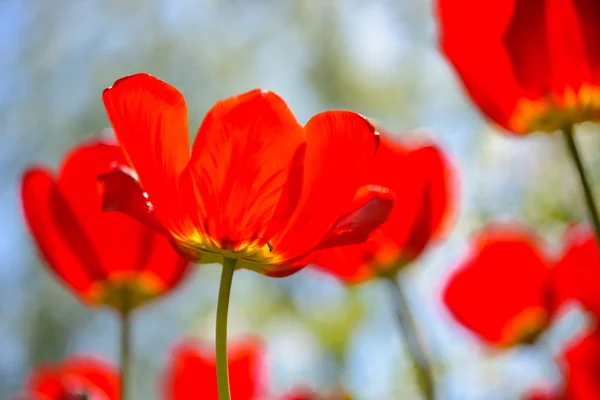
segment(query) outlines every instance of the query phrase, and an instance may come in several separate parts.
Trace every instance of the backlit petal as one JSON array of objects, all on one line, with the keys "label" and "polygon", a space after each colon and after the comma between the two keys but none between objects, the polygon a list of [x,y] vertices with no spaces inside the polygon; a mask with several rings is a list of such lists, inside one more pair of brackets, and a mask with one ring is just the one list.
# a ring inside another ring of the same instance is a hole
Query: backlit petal
[{"label": "backlit petal", "polygon": [[191,207],[202,202],[199,208],[190,210],[191,215],[195,212],[205,232],[222,248],[241,251],[245,245],[256,243],[265,244],[273,233],[273,229],[268,229],[280,200],[290,203],[284,207],[288,212],[295,207],[298,196],[282,196],[283,188],[287,181],[293,181],[299,186],[305,133],[283,100],[276,93],[254,90],[249,92],[217,102],[205,117],[194,142],[190,172],[194,186],[194,195],[187,205]]},{"label": "backlit petal", "polygon": [[600,2],[593,0],[573,0],[580,21],[585,50],[589,66],[591,70],[592,78],[592,83],[596,85],[600,85],[600,24],[597,23],[600,21]]},{"label": "backlit petal", "polygon": [[26,220],[40,250],[50,267],[55,273],[62,280],[80,296],[85,297],[93,282],[104,277],[105,273],[101,265],[99,257],[85,233],[74,217],[63,197],[59,192],[49,172],[40,168],[32,168],[25,173],[22,186],[22,199]]},{"label": "backlit petal", "polygon": [[167,225],[175,225],[181,216],[176,214],[180,208],[177,193],[177,183],[181,173],[189,161],[190,153],[187,119],[187,108],[182,94],[173,87],[149,75],[141,73],[118,79],[112,86],[103,92],[103,99],[108,115],[130,167],[134,169],[144,190],[149,194],[150,200],[157,209],[157,214],[162,222]]},{"label": "backlit petal", "polygon": [[563,253],[552,272],[552,278],[555,295],[555,306],[557,310],[562,305],[570,301],[577,302],[600,318],[600,258],[596,241],[593,232],[589,228],[579,225],[569,229],[565,236],[565,248]]},{"label": "backlit petal", "polygon": [[524,93],[515,75],[512,61],[505,47],[504,36],[507,31],[515,8],[516,0],[490,2],[475,0],[438,0],[438,16],[440,23],[440,41],[444,52],[458,73],[470,97],[482,110],[486,115],[497,123],[510,129],[509,121],[518,100]]},{"label": "backlit petal", "polygon": [[347,111],[328,111],[314,116],[310,119],[305,128],[308,140],[305,162],[303,191],[297,210],[284,233],[273,242],[274,252],[287,259],[301,256],[317,247],[330,230],[344,218],[344,212],[350,210],[356,192],[362,186],[360,175],[366,163],[374,157],[379,142],[378,135],[374,128],[363,116]]}]

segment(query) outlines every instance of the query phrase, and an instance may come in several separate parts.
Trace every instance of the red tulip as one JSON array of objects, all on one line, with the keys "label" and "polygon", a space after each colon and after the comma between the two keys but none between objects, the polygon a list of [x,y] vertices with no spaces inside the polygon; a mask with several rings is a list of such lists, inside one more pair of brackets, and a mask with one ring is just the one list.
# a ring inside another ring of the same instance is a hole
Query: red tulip
[{"label": "red tulip", "polygon": [[563,255],[553,270],[552,274],[557,307],[571,300],[577,301],[585,308],[593,313],[600,320],[600,258],[597,245],[592,231],[581,226],[577,226],[568,230],[566,236],[566,245]]},{"label": "red tulip", "polygon": [[385,220],[392,205],[391,195],[381,187],[370,187],[360,192],[356,176],[377,151],[378,137],[374,127],[360,115],[345,111],[329,111],[313,116],[303,129],[283,100],[275,93],[255,90],[217,102],[204,118],[191,151],[189,147],[186,104],[182,94],[173,87],[149,75],[137,74],[119,80],[102,94],[105,107],[127,159],[127,164],[100,178],[106,184],[105,209],[125,212],[168,235],[177,248],[191,260],[202,262],[220,262],[222,257],[237,258],[237,266],[274,276],[285,276],[299,270],[314,258],[313,251],[334,246],[362,242],[372,230]]},{"label": "red tulip", "polygon": [[539,239],[523,228],[509,225],[495,225],[486,228],[476,235],[467,257],[449,279],[443,295],[445,304],[458,321],[480,336],[486,342],[503,346],[509,346],[533,341],[549,323],[551,303],[549,269],[550,260],[543,251]]},{"label": "red tulip", "polygon": [[[191,342],[184,342],[176,347],[172,354],[169,368],[167,372],[164,387],[164,398],[168,400],[186,400],[191,399],[218,400],[216,362],[213,347],[207,347]],[[231,396],[232,400],[258,400],[265,394],[266,386],[261,345],[255,340],[248,339],[230,345],[228,352]]]},{"label": "red tulip", "polygon": [[123,312],[127,311],[165,293],[181,281],[187,270],[188,263],[174,251],[168,240],[129,217],[117,214],[106,214],[101,211],[102,189],[95,178],[100,174],[109,171],[114,163],[125,162],[118,146],[97,142],[78,146],[69,153],[56,176],[46,166],[27,169],[22,182],[22,200],[27,222],[40,250],[48,265],[61,281],[66,285],[88,305],[107,305]]},{"label": "red tulip", "polygon": [[[166,400],[186,400],[191,399],[218,400],[216,362],[213,348],[193,341],[186,341],[176,346],[172,353],[168,369],[162,387],[163,395]],[[232,400],[260,400],[270,398],[266,395],[268,384],[264,360],[264,351],[260,342],[256,339],[244,339],[229,345],[228,352],[230,387]],[[311,390],[302,388],[298,388],[278,398],[282,400],[348,400],[350,397],[340,391],[335,392],[332,396],[322,396]]]},{"label": "red tulip", "polygon": [[88,399],[99,400],[119,400],[120,380],[118,370],[106,362],[90,356],[74,356],[58,364],[41,366],[32,373],[27,382],[25,388],[24,398],[34,400],[76,400],[86,393]]},{"label": "red tulip", "polygon": [[431,242],[441,239],[446,232],[455,210],[455,177],[447,159],[440,149],[433,145],[412,146],[399,142],[391,137],[382,135],[380,147],[373,161],[365,171],[361,178],[364,184],[370,183],[386,187],[397,195],[393,208],[388,219],[365,243],[329,249],[322,252],[316,261],[317,265],[350,283],[360,282],[376,276],[392,276],[398,269],[417,258]]},{"label": "red tulip", "polygon": [[459,75],[470,97],[490,119],[511,131],[522,134],[538,131],[551,132],[583,121],[598,121],[600,109],[600,12],[600,2],[593,0],[516,0],[494,1],[466,0],[437,0],[442,48]]}]

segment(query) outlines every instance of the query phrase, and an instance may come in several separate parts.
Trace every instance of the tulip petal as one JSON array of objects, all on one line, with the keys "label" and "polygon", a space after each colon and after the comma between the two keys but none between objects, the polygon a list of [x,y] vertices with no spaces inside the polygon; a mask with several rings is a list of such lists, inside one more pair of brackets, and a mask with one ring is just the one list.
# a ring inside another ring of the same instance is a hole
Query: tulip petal
[{"label": "tulip petal", "polygon": [[[190,168],[194,189],[188,204],[208,236],[215,239],[221,248],[241,251],[244,246],[256,243],[265,244],[273,233],[273,228],[267,228],[274,216],[281,199],[289,203],[283,208],[289,210],[294,208],[298,198],[294,196],[282,196],[286,182],[293,181],[299,186],[301,170],[298,166],[302,159],[302,147],[305,141],[305,134],[286,104],[276,93],[254,90],[249,92],[217,102],[205,117],[194,143]],[[201,208],[196,207],[199,198],[202,202]]]},{"label": "tulip petal", "polygon": [[179,196],[175,195],[178,189],[177,184],[180,175],[189,161],[190,155],[187,120],[187,108],[182,94],[173,87],[147,74],[140,73],[117,80],[112,87],[103,91],[103,101],[116,135],[129,165],[137,174],[142,187],[149,195],[149,199],[156,208],[160,221],[168,226],[176,223],[174,214],[179,210]]},{"label": "tulip petal", "polygon": [[510,346],[521,343],[529,343],[547,326],[550,314],[549,260],[542,250],[537,238],[522,228],[506,224],[490,226],[478,234],[469,255],[452,275],[447,283],[443,296],[445,304],[458,321],[477,334],[488,343],[504,346]]},{"label": "tulip petal", "polygon": [[522,87],[534,96],[540,97],[551,91],[552,80],[551,59],[547,33],[547,20],[546,16],[547,6],[546,0],[530,0],[526,1],[516,1],[514,12],[505,36],[506,47],[510,55],[517,79]]},{"label": "tulip petal", "polygon": [[168,235],[168,233],[162,225],[158,222],[152,205],[148,200],[147,194],[143,190],[140,184],[127,167],[120,166],[107,173],[98,175],[98,181],[102,182],[104,186],[102,201],[102,210],[106,212],[115,211],[120,212],[133,218],[148,227],[164,235]]},{"label": "tulip petal", "polygon": [[39,168],[31,168],[25,173],[22,186],[22,199],[26,220],[40,250],[50,267],[55,273],[62,280],[78,294],[85,297],[93,282],[97,280],[102,280],[105,274],[99,257],[86,234],[73,215],[51,176],[49,171]]},{"label": "tulip petal", "polygon": [[592,79],[592,83],[596,85],[600,85],[600,26],[597,21],[600,21],[600,3],[595,0],[572,0],[575,6],[580,20],[585,49],[588,62],[591,69]]},{"label": "tulip petal", "polygon": [[[356,192],[362,186],[360,175],[367,162],[373,158],[379,143],[378,135],[373,126],[363,117],[355,113],[344,111],[330,111],[315,115],[310,119],[305,128],[308,138],[305,162],[303,191],[297,209],[284,233],[273,242],[274,252],[286,259],[291,259],[302,256],[316,248],[326,236],[344,217],[344,213],[350,210]],[[373,224],[361,234],[367,236]],[[381,201],[381,205],[388,205],[388,201]],[[372,209],[370,215],[375,215]]]},{"label": "tulip petal", "polygon": [[516,0],[488,2],[476,0],[438,0],[438,15],[441,30],[440,41],[444,52],[457,71],[470,97],[482,110],[490,118],[498,124],[510,129],[509,122],[518,99],[524,96],[523,90],[516,78],[511,59],[506,49],[503,36],[506,32],[515,8]]},{"label": "tulip petal", "polygon": [[315,250],[327,249],[327,248],[357,244],[365,242],[371,233],[378,227],[386,221],[392,209],[394,202],[394,196],[390,193],[388,189],[377,186],[368,186],[361,189],[352,203],[351,210],[340,218],[317,246]]},{"label": "tulip petal", "polygon": [[596,241],[592,230],[580,225],[570,227],[565,236],[565,250],[552,272],[552,278],[555,296],[555,306],[557,310],[564,304],[572,300],[578,301],[582,306],[600,318],[600,266],[600,258]]}]

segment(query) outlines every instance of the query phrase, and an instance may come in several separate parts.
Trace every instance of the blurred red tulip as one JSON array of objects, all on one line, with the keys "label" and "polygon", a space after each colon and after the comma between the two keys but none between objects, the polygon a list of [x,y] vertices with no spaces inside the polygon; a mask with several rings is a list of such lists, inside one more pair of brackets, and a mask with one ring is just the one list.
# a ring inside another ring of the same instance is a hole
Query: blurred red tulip
[{"label": "blurred red tulip", "polygon": [[373,126],[360,115],[345,111],[329,111],[313,116],[303,129],[283,100],[273,92],[255,90],[217,102],[204,118],[191,151],[189,147],[186,104],[182,94],[173,87],[147,74],[136,74],[119,80],[103,94],[104,105],[129,164],[101,177],[106,186],[105,209],[124,212],[167,234],[181,252],[195,262],[221,262],[223,257],[238,258],[238,266],[274,276],[285,276],[297,271],[312,260],[314,250],[364,241],[370,232],[386,219],[393,202],[389,193],[381,187],[368,187],[355,196],[360,185],[356,177],[375,153],[378,145],[378,136]]},{"label": "blurred red tulip", "polygon": [[573,227],[566,232],[565,249],[562,256],[553,270],[552,274],[555,296],[555,308],[559,307],[570,300],[576,300],[585,308],[590,311],[600,320],[600,258],[594,234],[592,230],[580,225]]},{"label": "blurred red tulip", "polygon": [[[172,353],[168,369],[162,384],[162,391],[166,400],[188,400],[192,399],[213,400],[218,400],[216,363],[214,351],[214,347],[191,341],[187,341],[176,346]],[[230,387],[232,400],[263,400],[271,397],[267,396],[268,383],[263,348],[260,342],[256,339],[244,339],[230,345],[228,349]],[[351,398],[341,391],[336,391],[332,396],[324,396],[308,389],[298,388],[282,396],[279,400],[347,400]]]},{"label": "blurred red tulip", "polygon": [[332,273],[349,283],[361,282],[377,276],[393,276],[398,269],[411,262],[421,254],[429,243],[443,237],[453,218],[456,208],[455,177],[447,159],[440,149],[430,144],[416,146],[402,143],[387,135],[382,135],[380,147],[372,163],[365,170],[361,177],[363,184],[374,184],[389,188],[396,196],[393,208],[387,221],[378,228],[365,243],[329,249],[322,251],[314,264]]},{"label": "blurred red tulip", "polygon": [[34,400],[80,400],[85,394],[89,400],[119,400],[120,380],[118,370],[108,363],[90,356],[73,356],[58,364],[41,366],[34,371],[27,381],[23,398]]},{"label": "blurred red tulip", "polygon": [[460,76],[467,91],[472,99],[488,117],[509,130],[519,134],[541,131],[551,132],[579,122],[599,120],[600,102],[600,3],[596,0],[521,0],[491,1],[469,0],[437,0],[441,37],[441,45],[446,55]]},{"label": "blurred red tulip", "polygon": [[549,257],[543,252],[541,243],[535,235],[521,227],[507,224],[498,224],[487,227],[477,234],[467,257],[449,279],[443,295],[445,304],[458,321],[480,336],[486,342],[502,346],[507,346],[532,342],[549,323],[551,303]]},{"label": "blurred red tulip", "polygon": [[40,250],[53,272],[88,305],[107,305],[120,311],[125,312],[163,294],[178,284],[186,274],[188,262],[174,251],[167,238],[152,231],[126,215],[103,213],[101,207],[103,191],[96,178],[99,174],[109,171],[114,163],[125,162],[118,146],[99,142],[92,142],[75,148],[68,154],[57,176],[45,167],[30,168],[25,172],[22,185],[22,201],[27,222]]},{"label": "blurred red tulip", "polygon": [[[207,347],[191,342],[184,342],[174,349],[163,386],[164,398],[168,400],[187,400],[191,399],[218,400],[216,363],[214,347]],[[232,400],[257,400],[264,397],[266,389],[265,372],[263,362],[261,345],[255,340],[248,339],[230,345],[228,351],[230,388]]]}]

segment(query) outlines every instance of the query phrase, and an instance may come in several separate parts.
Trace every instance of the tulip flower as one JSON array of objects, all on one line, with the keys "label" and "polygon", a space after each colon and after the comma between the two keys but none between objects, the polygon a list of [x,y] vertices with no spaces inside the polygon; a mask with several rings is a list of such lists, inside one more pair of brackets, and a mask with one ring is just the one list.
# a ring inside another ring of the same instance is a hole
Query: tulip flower
[{"label": "tulip flower", "polygon": [[119,391],[120,383],[118,370],[108,363],[95,357],[79,355],[69,358],[58,364],[39,366],[28,378],[23,395],[18,397],[30,400],[77,400],[83,398],[97,400],[120,400]]},{"label": "tulip flower", "polygon": [[552,132],[563,131],[568,151],[577,169],[589,213],[600,245],[600,220],[593,194],[573,133],[576,124],[588,121],[600,122],[600,23],[600,2],[593,0],[512,0],[499,1],[459,0],[437,0],[441,47],[460,77],[469,96],[488,118],[510,131],[522,135],[538,131]]},{"label": "tulip flower", "polygon": [[550,273],[551,260],[545,253],[539,239],[532,233],[522,227],[509,224],[497,224],[487,227],[478,233],[474,239],[468,254],[448,280],[443,295],[444,302],[456,319],[488,343],[504,347],[533,342],[548,325],[551,317],[552,303]]},{"label": "tulip flower", "polygon": [[25,172],[22,185],[22,201],[26,219],[38,247],[52,272],[87,305],[107,305],[124,314],[132,309],[162,295],[175,287],[186,274],[188,262],[175,252],[167,239],[129,217],[123,215],[103,213],[101,207],[103,191],[96,179],[97,175],[109,171],[114,163],[125,162],[118,146],[98,141],[78,145],[67,154],[59,172],[55,175],[49,168],[42,166],[32,167]]},{"label": "tulip flower", "polygon": [[473,0],[438,0],[438,13],[441,36],[441,45],[446,55],[458,73],[470,97],[490,119],[514,133],[525,134],[536,131],[552,132],[580,122],[600,120],[600,28],[600,3],[593,0],[519,0],[499,1],[490,3]]},{"label": "tulip flower", "polygon": [[433,144],[422,143],[417,145],[396,140],[391,135],[382,133],[380,147],[375,157],[359,178],[366,184],[370,183],[389,188],[396,196],[393,208],[386,222],[370,235],[366,242],[323,250],[315,262],[318,267],[333,274],[347,283],[358,283],[381,276],[391,283],[400,325],[405,334],[411,354],[423,388],[429,399],[433,397],[433,374],[407,303],[396,279],[397,271],[415,260],[430,244],[443,238],[447,232],[456,210],[455,185],[454,175],[449,163],[441,150]]},{"label": "tulip flower", "polygon": [[[132,310],[167,293],[180,283],[188,271],[188,262],[175,251],[167,238],[126,215],[104,213],[101,206],[104,189],[97,181],[97,175],[110,171],[114,164],[125,163],[123,153],[117,145],[95,141],[78,146],[68,153],[57,175],[45,166],[33,167],[25,172],[22,185],[22,199],[26,220],[40,250],[52,272],[87,305],[106,305],[118,311],[123,322],[122,346],[123,350],[122,369],[126,375],[129,356],[130,316]],[[124,377],[123,391],[127,385]]]},{"label": "tulip flower", "polygon": [[104,204],[106,209],[127,213],[168,236],[178,249],[190,259],[199,262],[222,262],[223,258],[237,259],[236,266],[275,276],[288,276],[311,261],[310,253],[314,250],[364,241],[368,234],[386,219],[392,203],[391,196],[384,188],[372,186],[359,191],[361,184],[356,177],[375,154],[379,141],[375,128],[363,116],[347,111],[328,111],[312,117],[304,128],[299,124],[283,100],[273,92],[255,90],[217,102],[204,118],[191,151],[188,141],[186,101],[177,89],[149,75],[137,74],[119,80],[102,94],[105,106],[128,163],[101,177],[106,186]]},{"label": "tulip flower", "polygon": [[137,74],[120,79],[103,92],[104,106],[128,162],[99,178],[105,185],[104,210],[122,212],[137,219],[168,237],[177,249],[191,260],[202,263],[223,262],[217,310],[216,339],[219,392],[222,400],[230,400],[227,379],[226,337],[228,305],[233,273],[236,268],[245,268],[272,276],[286,276],[299,270],[313,260],[320,249],[363,242],[374,229],[386,220],[393,203],[392,196],[385,188],[373,186],[362,188],[357,176],[375,154],[379,141],[375,128],[363,116],[347,111],[328,111],[313,116],[304,127],[299,124],[283,100],[273,92],[254,90],[217,102],[205,115],[191,150],[189,146],[186,103],[182,94],[172,86],[147,74]]},{"label": "tulip flower", "polygon": [[388,277],[395,276],[398,270],[417,258],[430,243],[443,238],[456,212],[455,179],[452,169],[446,157],[440,149],[432,144],[415,145],[402,142],[382,133],[380,147],[372,163],[365,170],[361,178],[365,184],[370,183],[389,188],[392,192],[397,194],[390,216],[364,243],[323,250],[315,262],[316,265],[349,283],[357,283],[380,276]]}]

